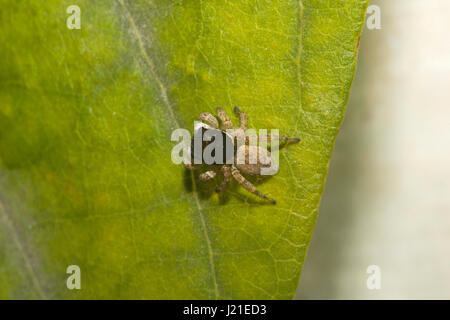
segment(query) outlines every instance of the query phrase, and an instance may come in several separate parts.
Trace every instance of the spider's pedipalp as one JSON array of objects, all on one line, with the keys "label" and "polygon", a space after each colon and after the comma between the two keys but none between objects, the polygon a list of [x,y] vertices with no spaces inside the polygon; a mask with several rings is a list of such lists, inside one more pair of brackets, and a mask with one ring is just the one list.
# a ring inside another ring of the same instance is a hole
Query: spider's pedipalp
[{"label": "spider's pedipalp", "polygon": [[199,177],[200,181],[207,181],[212,179],[215,178],[216,174],[217,173],[211,170],[205,172],[200,174]]}]

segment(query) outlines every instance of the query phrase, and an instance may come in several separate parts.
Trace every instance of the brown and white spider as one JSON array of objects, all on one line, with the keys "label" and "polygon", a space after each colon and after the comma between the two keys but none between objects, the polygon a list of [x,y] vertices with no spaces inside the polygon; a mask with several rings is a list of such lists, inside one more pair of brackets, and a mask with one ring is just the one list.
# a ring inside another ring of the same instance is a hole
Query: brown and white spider
[{"label": "brown and white spider", "polygon": [[[236,106],[233,111],[239,116],[241,126],[234,128],[229,117],[222,108],[217,108],[216,112],[221,124],[220,127],[218,120],[211,114],[207,112],[202,113],[197,117],[200,121],[194,129],[195,131],[208,129],[218,131],[227,140],[231,141],[231,147],[233,150],[231,162],[227,160],[225,155],[223,159],[225,164],[220,164],[219,167],[224,177],[223,181],[216,187],[216,192],[221,192],[226,189],[232,177],[248,191],[275,204],[275,200],[257,190],[255,186],[240,173],[257,176],[261,175],[261,169],[271,167],[273,161],[271,153],[265,148],[260,146],[251,145],[249,137],[246,137],[247,123],[247,114],[243,112]],[[211,166],[210,170],[200,174],[199,177],[200,181],[207,181],[216,177],[217,166]],[[270,142],[273,140],[299,142],[301,139],[279,136],[268,135],[266,141]],[[198,169],[203,165],[199,164],[184,164],[190,170]],[[191,160],[194,160],[194,142],[194,137],[191,144],[190,155]],[[225,141],[223,155],[227,154],[226,147],[230,148],[230,144]],[[256,155],[256,161],[248,161],[250,154]],[[203,141],[201,146],[200,155],[208,143]],[[240,145],[236,142],[240,139],[245,142]],[[230,135],[230,129],[234,129],[232,135]],[[244,161],[237,161],[237,159],[244,159]]]}]

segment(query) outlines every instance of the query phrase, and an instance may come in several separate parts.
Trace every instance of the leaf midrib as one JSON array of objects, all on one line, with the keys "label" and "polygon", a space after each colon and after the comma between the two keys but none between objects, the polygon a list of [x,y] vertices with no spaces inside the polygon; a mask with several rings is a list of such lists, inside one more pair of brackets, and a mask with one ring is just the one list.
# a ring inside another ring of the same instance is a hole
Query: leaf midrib
[{"label": "leaf midrib", "polygon": [[[167,90],[163,83],[157,74],[154,67],[153,63],[144,46],[141,34],[132,15],[122,0],[118,0],[123,9],[138,42],[140,51],[143,57],[160,89],[160,94],[164,102],[167,106],[171,117],[171,120],[174,124],[176,128],[181,128],[177,120],[174,109],[168,97]],[[214,251],[212,246],[208,229],[205,221],[203,208],[202,207],[198,196],[196,183],[193,172],[191,170],[191,178],[193,190],[193,193],[196,205],[196,210],[198,214],[204,235],[208,250],[210,270],[213,282],[215,299],[219,299],[219,291],[216,276],[216,272],[214,260]]]}]

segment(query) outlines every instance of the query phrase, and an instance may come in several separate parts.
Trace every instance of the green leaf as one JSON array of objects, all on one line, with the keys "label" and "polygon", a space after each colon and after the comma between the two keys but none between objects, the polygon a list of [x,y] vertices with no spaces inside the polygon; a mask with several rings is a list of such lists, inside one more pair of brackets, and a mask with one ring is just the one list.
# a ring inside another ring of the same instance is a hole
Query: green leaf
[{"label": "green leaf", "polygon": [[[2,0],[0,15],[0,226],[0,298],[77,298],[290,299],[294,295],[315,221],[334,142],[343,117],[356,63],[359,37],[367,4],[366,0],[309,0],[161,1],[157,0],[125,1],[34,1]],[[222,106],[230,115],[235,104],[248,113],[250,128],[279,128],[282,135],[299,136],[303,141],[283,148],[280,155],[280,170],[277,175],[257,182],[257,189],[278,200],[277,205],[271,205],[249,194],[235,182],[220,196],[211,191],[220,180],[201,184],[193,173],[171,162],[171,131],[179,127],[191,130],[198,114]],[[66,28],[67,7],[73,3],[81,7],[81,30]],[[81,290],[67,290],[68,265],[78,265],[81,269]]]}]

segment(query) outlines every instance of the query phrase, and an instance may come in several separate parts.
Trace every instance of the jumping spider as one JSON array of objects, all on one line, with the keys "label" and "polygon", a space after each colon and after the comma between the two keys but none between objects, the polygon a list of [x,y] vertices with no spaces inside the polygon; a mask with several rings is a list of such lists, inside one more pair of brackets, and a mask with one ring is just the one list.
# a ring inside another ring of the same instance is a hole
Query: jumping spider
[{"label": "jumping spider", "polygon": [[[223,164],[219,167],[223,174],[224,179],[216,189],[218,193],[224,191],[228,185],[232,177],[248,191],[275,204],[277,201],[271,198],[257,190],[255,186],[242,175],[241,172],[245,174],[259,176],[262,168],[266,168],[271,166],[272,160],[271,153],[266,149],[260,146],[250,145],[248,137],[244,137],[247,129],[247,114],[243,112],[236,106],[234,109],[235,114],[239,116],[240,122],[240,126],[233,129],[235,133],[233,137],[226,130],[234,128],[230,119],[222,108],[217,108],[216,112],[222,126],[219,126],[218,120],[211,114],[207,112],[201,113],[198,117],[198,126],[193,130],[204,129],[215,129],[221,132],[224,137],[233,141],[232,148],[234,146],[232,164]],[[208,181],[216,177],[217,165],[214,170],[209,170],[199,175],[200,181]],[[257,156],[256,164],[247,163],[241,164],[237,161],[237,157],[244,157],[248,160],[248,155],[254,151]],[[267,143],[273,140],[299,142],[301,139],[281,136],[277,136],[267,135]],[[203,165],[193,164],[185,164],[186,168],[193,170],[200,168]],[[246,143],[236,147],[235,141],[239,138],[243,138]],[[194,138],[191,145],[191,150],[194,150]],[[194,155],[191,151],[191,160],[194,160]],[[203,143],[202,148],[205,148],[208,143]],[[224,149],[230,145],[225,143]]]}]

